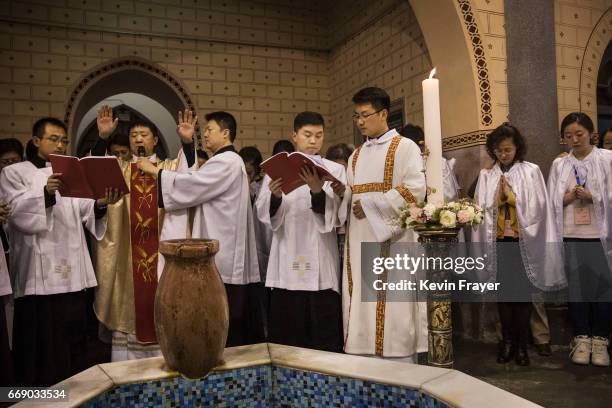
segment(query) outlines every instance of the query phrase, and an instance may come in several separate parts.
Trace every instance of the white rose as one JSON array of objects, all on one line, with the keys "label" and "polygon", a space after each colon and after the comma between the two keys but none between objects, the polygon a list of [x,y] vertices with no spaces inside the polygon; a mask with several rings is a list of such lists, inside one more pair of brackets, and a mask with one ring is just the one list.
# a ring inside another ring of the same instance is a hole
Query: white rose
[{"label": "white rose", "polygon": [[482,222],[482,212],[479,212],[475,214],[474,219],[474,223],[479,224]]},{"label": "white rose", "polygon": [[469,222],[473,222],[475,218],[475,211],[473,207],[471,206],[469,206],[464,209],[468,212],[469,216]]},{"label": "white rose", "polygon": [[425,214],[428,218],[431,218],[435,212],[436,210],[436,206],[433,204],[432,204],[429,203],[424,206],[423,210]]},{"label": "white rose", "polygon": [[456,215],[454,212],[446,210],[442,210],[440,214],[440,223],[443,227],[448,228],[455,228],[456,226]]}]

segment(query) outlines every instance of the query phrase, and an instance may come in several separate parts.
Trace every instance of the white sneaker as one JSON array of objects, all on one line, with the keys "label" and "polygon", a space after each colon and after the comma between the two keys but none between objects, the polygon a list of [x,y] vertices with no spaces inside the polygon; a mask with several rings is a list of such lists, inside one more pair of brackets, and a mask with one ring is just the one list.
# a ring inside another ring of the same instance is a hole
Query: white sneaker
[{"label": "white sneaker", "polygon": [[610,366],[610,357],[608,352],[608,348],[609,342],[607,338],[595,336],[592,339],[592,364],[596,366],[605,367]]},{"label": "white sneaker", "polygon": [[589,365],[592,346],[591,338],[585,335],[575,336],[572,342],[572,349],[570,353],[571,361],[576,364],[585,365]]}]

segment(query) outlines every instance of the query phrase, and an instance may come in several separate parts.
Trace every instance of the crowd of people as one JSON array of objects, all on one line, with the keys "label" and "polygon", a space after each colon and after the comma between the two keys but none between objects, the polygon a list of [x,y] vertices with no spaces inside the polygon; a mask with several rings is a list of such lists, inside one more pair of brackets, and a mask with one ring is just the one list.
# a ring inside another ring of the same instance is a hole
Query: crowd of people
[{"label": "crowd of people", "polygon": [[[324,157],[325,120],[319,112],[301,112],[295,116],[292,135],[274,144],[273,152],[301,152],[334,176],[335,182],[323,181],[314,167],[304,166],[298,174],[304,184],[285,195],[282,178],[272,179],[261,171],[262,154],[254,145],[235,150],[238,123],[228,111],[207,113],[202,124],[203,150],[193,142],[200,121],[189,109],[178,113],[177,134],[183,146],[175,159],[160,160],[154,151],[161,138],[154,124],[146,121],[133,122],[127,135],[116,133],[118,121],[109,105],[97,110],[98,139],[89,152],[95,156],[116,156],[130,192],[123,196],[113,189],[97,200],[62,197],[62,174],[51,171],[49,154],[68,154],[70,140],[65,123],[53,117],[38,119],[25,149],[17,139],[0,139],[0,235],[5,256],[0,258],[0,385],[51,385],[83,369],[80,357],[87,320],[93,310],[100,326],[99,337],[111,344],[111,362],[160,355],[153,321],[153,298],[165,262],[158,252],[159,240],[182,238],[214,238],[221,243],[215,260],[226,290],[230,314],[227,346],[268,342],[410,362],[427,349],[427,307],[407,290],[400,301],[387,301],[382,291],[375,302],[365,302],[361,295],[362,275],[362,242],[381,242],[381,256],[393,257],[398,249],[390,243],[417,242],[418,235],[394,222],[404,206],[426,200],[424,157],[428,156],[421,128],[409,124],[399,132],[388,127],[390,99],[384,89],[369,87],[354,94],[353,121],[365,139],[356,149],[343,143],[329,147]],[[487,135],[486,150],[493,163],[482,170],[469,195],[485,210],[484,222],[464,238],[476,242],[519,242],[521,250],[487,265],[508,288],[523,280],[545,290],[567,286],[592,274],[592,280],[612,281],[612,133],[609,129],[597,140],[592,120],[585,113],[572,113],[562,121],[560,135],[569,150],[554,161],[547,184],[537,164],[524,161],[528,143],[516,127],[506,122]],[[610,305],[606,302],[569,302],[573,332],[571,358],[574,363],[609,367]],[[529,325],[536,315],[547,324],[542,302],[498,302],[501,331],[497,362],[528,365]],[[453,171],[455,160],[444,160],[444,198],[450,201],[463,196]],[[573,244],[595,243],[598,250],[586,260],[578,246],[557,256],[542,248],[552,241]],[[549,334],[535,341],[541,355],[551,355]]]}]

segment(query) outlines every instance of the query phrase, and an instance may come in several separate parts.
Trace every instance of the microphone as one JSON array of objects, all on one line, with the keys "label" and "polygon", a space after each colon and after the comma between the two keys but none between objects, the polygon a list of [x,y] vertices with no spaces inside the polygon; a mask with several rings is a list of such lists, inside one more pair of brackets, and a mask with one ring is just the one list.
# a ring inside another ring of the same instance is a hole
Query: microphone
[{"label": "microphone", "polygon": [[[137,156],[140,157],[145,157],[146,154],[144,146],[138,146],[137,151]],[[141,170],[140,171],[140,175],[143,176],[144,176],[145,173]]]}]

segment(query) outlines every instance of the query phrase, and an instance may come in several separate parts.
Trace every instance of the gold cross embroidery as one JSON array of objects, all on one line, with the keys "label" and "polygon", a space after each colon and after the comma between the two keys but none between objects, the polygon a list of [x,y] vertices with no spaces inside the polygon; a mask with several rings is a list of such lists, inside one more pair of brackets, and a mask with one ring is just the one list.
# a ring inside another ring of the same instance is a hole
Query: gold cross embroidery
[{"label": "gold cross embroidery", "polygon": [[300,256],[297,260],[293,261],[292,266],[292,270],[296,271],[300,277],[304,277],[303,276],[306,272],[311,270],[311,265],[309,261],[308,263],[304,257],[305,256]]},{"label": "gold cross embroidery", "polygon": [[71,266],[69,265],[68,264],[66,259],[62,259],[59,265],[56,265],[54,269],[55,273],[61,274],[61,278],[64,279],[68,279],[68,275],[70,274],[71,270]]}]

